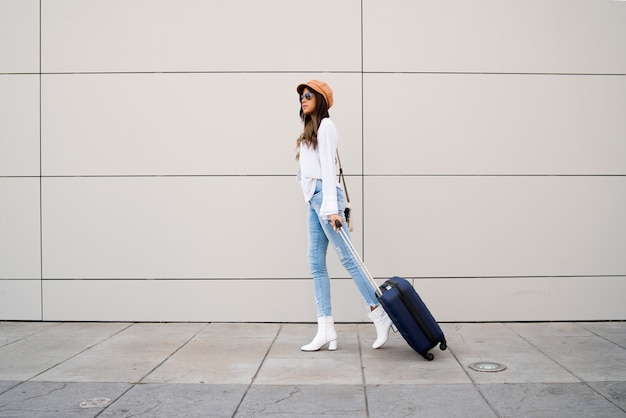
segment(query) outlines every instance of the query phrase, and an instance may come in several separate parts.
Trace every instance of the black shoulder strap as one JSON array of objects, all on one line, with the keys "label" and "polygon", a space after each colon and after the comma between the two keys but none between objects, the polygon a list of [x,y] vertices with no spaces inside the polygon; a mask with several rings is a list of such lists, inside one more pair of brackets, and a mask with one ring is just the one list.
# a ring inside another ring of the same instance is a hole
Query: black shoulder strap
[{"label": "black shoulder strap", "polygon": [[341,182],[342,182],[347,201],[349,204],[350,200],[347,187],[344,176],[338,149],[337,148],[336,154],[339,167],[339,177]]}]

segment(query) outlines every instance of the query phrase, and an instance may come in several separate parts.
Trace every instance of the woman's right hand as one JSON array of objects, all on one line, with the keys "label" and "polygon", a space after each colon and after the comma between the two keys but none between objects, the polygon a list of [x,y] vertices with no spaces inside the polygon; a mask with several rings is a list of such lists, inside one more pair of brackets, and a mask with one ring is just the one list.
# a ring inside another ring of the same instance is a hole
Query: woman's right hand
[{"label": "woman's right hand", "polygon": [[340,227],[343,223],[343,221],[341,217],[337,214],[332,214],[330,218],[330,221],[331,225],[336,232],[338,229],[336,223],[338,220]]}]

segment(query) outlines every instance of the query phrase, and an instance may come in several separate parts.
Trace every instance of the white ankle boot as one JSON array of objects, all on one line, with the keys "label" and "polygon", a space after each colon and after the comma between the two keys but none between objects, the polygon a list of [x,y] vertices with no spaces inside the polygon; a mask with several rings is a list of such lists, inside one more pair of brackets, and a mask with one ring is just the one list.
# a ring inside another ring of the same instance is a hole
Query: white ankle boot
[{"label": "white ankle boot", "polygon": [[301,351],[319,351],[324,345],[328,344],[328,350],[337,350],[337,334],[334,325],[334,320],[332,316],[327,317],[318,317],[318,328],[317,333],[313,340],[308,344],[301,347]]},{"label": "white ankle boot", "polygon": [[380,304],[374,310],[368,313],[368,317],[372,320],[375,326],[377,334],[377,337],[375,341],[372,345],[372,348],[377,349],[384,345],[388,340],[390,331],[392,324],[391,320]]}]

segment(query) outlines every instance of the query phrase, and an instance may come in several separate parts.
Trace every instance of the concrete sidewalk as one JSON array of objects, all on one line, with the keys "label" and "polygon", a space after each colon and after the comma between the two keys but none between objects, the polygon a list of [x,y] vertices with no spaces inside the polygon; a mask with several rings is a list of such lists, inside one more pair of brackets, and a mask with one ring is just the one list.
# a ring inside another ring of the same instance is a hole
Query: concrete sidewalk
[{"label": "concrete sidewalk", "polygon": [[[0,322],[0,417],[359,417],[626,417],[626,322],[550,323],[455,323],[441,324],[448,342],[447,351],[433,350],[436,359],[430,363],[411,350],[397,333],[382,349],[373,350],[374,328],[371,324],[338,324],[339,350],[302,353],[298,347],[309,342],[315,332],[316,324],[132,323],[82,323]],[[467,366],[482,359],[506,364],[506,370],[498,372],[476,372]]]}]

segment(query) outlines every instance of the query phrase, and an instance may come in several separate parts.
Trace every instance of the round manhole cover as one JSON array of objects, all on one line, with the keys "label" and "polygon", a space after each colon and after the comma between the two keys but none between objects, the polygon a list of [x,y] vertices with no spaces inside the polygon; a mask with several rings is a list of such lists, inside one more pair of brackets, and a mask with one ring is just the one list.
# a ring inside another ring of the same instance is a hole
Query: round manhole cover
[{"label": "round manhole cover", "polygon": [[506,366],[500,363],[487,361],[478,362],[468,365],[473,370],[483,372],[497,372],[505,370]]}]

